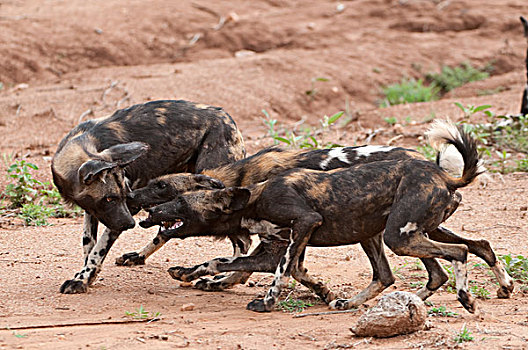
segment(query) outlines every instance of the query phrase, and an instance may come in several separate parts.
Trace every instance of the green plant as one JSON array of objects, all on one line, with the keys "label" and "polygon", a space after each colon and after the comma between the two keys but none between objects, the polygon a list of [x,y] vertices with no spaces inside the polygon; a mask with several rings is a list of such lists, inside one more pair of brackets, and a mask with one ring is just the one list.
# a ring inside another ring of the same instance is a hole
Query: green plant
[{"label": "green plant", "polygon": [[7,185],[3,193],[2,197],[10,203],[9,208],[18,208],[27,203],[31,203],[37,195],[40,188],[42,188],[42,183],[36,179],[33,178],[30,169],[38,170],[37,166],[24,160],[18,160],[7,168],[8,177],[12,182]]},{"label": "green plant", "polygon": [[329,80],[328,78],[320,77],[315,77],[311,79],[311,84],[310,89],[305,91],[305,94],[310,97],[311,100],[313,100],[318,92],[318,91],[316,88],[316,83],[319,82],[328,82]]},{"label": "green plant", "polygon": [[393,274],[400,279],[403,280],[405,279],[404,275],[401,273],[402,269],[406,267],[409,263],[410,262],[406,261],[405,262],[402,266],[394,267],[392,269]]},{"label": "green plant", "polygon": [[448,273],[449,279],[446,285],[446,291],[450,293],[456,294],[456,281],[452,266],[444,265],[443,266],[444,270]]},{"label": "green plant", "polygon": [[468,119],[476,113],[480,112],[481,111],[489,117],[493,117],[493,111],[492,113],[489,109],[493,106],[489,105],[479,105],[481,106],[467,105],[465,108],[461,103],[457,102],[453,102],[464,114],[464,118]]},{"label": "green plant", "polygon": [[392,126],[393,125],[397,123],[398,123],[398,121],[396,117],[388,117],[384,118],[384,121],[390,125]]},{"label": "green plant", "polygon": [[275,130],[276,120],[269,118],[269,114],[265,113],[267,118],[263,121],[268,128],[267,133],[273,139],[275,144],[283,143],[292,148],[298,148],[317,149],[338,147],[339,145],[332,142],[327,142],[325,139],[332,125],[335,124],[344,113],[345,112],[340,111],[329,117],[325,115],[320,121],[320,128],[315,128],[307,127],[300,131],[284,129],[281,133]]},{"label": "green plant", "polygon": [[528,284],[528,259],[521,255],[513,256],[511,254],[499,256],[499,258],[502,262],[507,273],[519,283],[524,284]]},{"label": "green plant", "polygon": [[444,92],[448,92],[456,88],[473,81],[483,80],[489,77],[489,73],[475,68],[469,62],[465,62],[460,65],[453,67],[447,66],[443,66],[440,73],[427,73],[426,78],[433,83],[431,84],[438,87]]},{"label": "green plant", "polygon": [[4,87],[3,83],[1,81],[0,83],[0,89],[1,91]]},{"label": "green plant", "polygon": [[427,159],[431,161],[435,161],[437,155],[437,151],[434,149],[429,145],[423,145],[425,146],[420,146],[416,147],[417,151],[424,155]]},{"label": "green plant", "polygon": [[429,310],[428,311],[428,315],[433,316],[450,317],[454,317],[458,316],[458,314],[454,312],[447,310],[445,306],[439,306],[437,307],[433,307]]},{"label": "green plant", "polygon": [[438,98],[438,89],[434,86],[424,86],[422,80],[406,79],[402,79],[401,83],[397,83],[384,87],[382,92],[383,92],[384,97],[380,104],[381,107],[386,107],[397,104],[421,102],[426,102],[434,100]]},{"label": "green plant", "polygon": [[144,309],[142,305],[140,305],[140,307],[133,312],[125,311],[125,315],[129,317],[131,317],[135,319],[145,319],[149,318],[153,319],[158,318],[162,315],[161,314],[160,312],[149,312]]},{"label": "green plant", "polygon": [[481,286],[476,285],[472,285],[469,289],[472,294],[481,299],[490,299],[490,295],[491,293],[485,288]]},{"label": "green plant", "polygon": [[302,300],[298,299],[293,299],[289,297],[287,299],[278,303],[277,308],[283,311],[284,312],[294,313],[298,313],[303,311],[308,307],[310,307],[314,305],[312,303],[308,303]]},{"label": "green plant", "polygon": [[454,341],[459,344],[463,343],[464,342],[468,342],[473,341],[474,338],[473,337],[471,333],[467,328],[465,324],[464,325],[464,326],[460,332],[455,336]]},{"label": "green plant", "polygon": [[[60,194],[56,188],[48,182],[42,182],[34,178],[31,173],[31,170],[38,170],[37,165],[22,160],[18,160],[7,168],[7,177],[12,182],[8,184],[2,194],[2,200],[8,204],[3,207],[14,209],[19,217],[24,220],[26,225],[33,225],[37,226],[48,225],[47,218],[52,217],[71,217],[80,215],[81,211],[80,208],[75,206],[70,209],[66,208],[61,202],[61,198]],[[5,156],[3,160],[8,160]]]}]

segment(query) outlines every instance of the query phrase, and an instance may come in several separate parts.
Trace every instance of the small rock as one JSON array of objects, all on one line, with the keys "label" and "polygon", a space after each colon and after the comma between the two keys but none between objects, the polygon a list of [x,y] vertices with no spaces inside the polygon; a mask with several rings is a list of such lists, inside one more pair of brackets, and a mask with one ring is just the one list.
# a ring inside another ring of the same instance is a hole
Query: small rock
[{"label": "small rock", "polygon": [[181,311],[192,311],[194,309],[195,305],[196,304],[190,303],[186,304],[185,304],[181,306]]},{"label": "small rock", "polygon": [[256,53],[254,51],[248,50],[240,50],[235,52],[235,57],[237,58],[241,58],[245,57],[254,56]]},{"label": "small rock", "polygon": [[393,132],[397,134],[402,134],[404,131],[404,129],[402,125],[398,123],[397,123],[393,125]]},{"label": "small rock", "polygon": [[521,206],[520,209],[520,211],[527,211],[528,210],[528,206]]},{"label": "small rock", "polygon": [[354,334],[358,336],[387,337],[398,335],[411,333],[423,329],[427,318],[427,312],[423,301],[413,293],[397,291],[386,295],[381,298],[377,305],[367,310],[367,312],[360,317],[355,328],[351,329]]}]

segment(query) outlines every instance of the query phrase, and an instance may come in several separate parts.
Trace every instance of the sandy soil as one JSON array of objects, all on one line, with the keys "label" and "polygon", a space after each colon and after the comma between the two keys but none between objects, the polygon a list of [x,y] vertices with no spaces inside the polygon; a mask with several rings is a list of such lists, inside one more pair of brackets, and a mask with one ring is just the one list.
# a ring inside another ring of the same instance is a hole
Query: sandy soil
[{"label": "sandy soil", "polygon": [[[37,178],[50,181],[49,162],[59,140],[80,120],[107,115],[114,109],[155,99],[186,99],[224,107],[234,117],[243,133],[250,153],[270,144],[262,118],[264,109],[290,129],[300,120],[314,127],[323,115],[346,109],[351,122],[330,137],[342,144],[361,144],[376,129],[372,143],[383,143],[394,138],[393,145],[415,146],[427,125],[422,122],[430,116],[462,118],[453,101],[474,105],[491,104],[496,113],[518,113],[525,80],[524,61],[526,46],[518,16],[528,14],[528,4],[522,0],[475,1],[381,0],[331,1],[311,0],[156,1],[0,0],[0,80],[4,87],[0,92],[0,153],[26,159],[40,166]],[[229,244],[208,239],[192,239],[169,243],[143,266],[127,268],[113,265],[115,258],[144,244],[155,232],[137,228],[124,233],[114,246],[97,281],[86,295],[59,295],[58,288],[81,266],[81,219],[56,219],[50,227],[24,227],[19,220],[3,217],[0,222],[0,349],[81,348],[111,349],[142,348],[268,349],[273,348],[442,348],[455,346],[453,339],[465,324],[475,338],[461,348],[528,348],[528,311],[525,294],[518,288],[509,301],[495,298],[496,282],[473,256],[470,261],[472,282],[491,290],[493,298],[479,301],[481,313],[470,316],[444,288],[431,298],[431,302],[458,313],[457,317],[430,317],[431,330],[382,340],[355,338],[349,330],[363,311],[346,314],[295,318],[289,313],[256,314],[245,310],[245,305],[268,286],[272,277],[262,274],[253,275],[249,284],[221,293],[208,293],[180,286],[165,273],[168,266],[192,264],[231,252]],[[498,254],[528,254],[526,222],[527,175],[518,173],[494,178],[485,189],[475,185],[463,190],[464,203],[446,225],[464,236],[489,239]],[[381,87],[407,77],[422,77],[425,73],[466,61],[480,67],[493,65],[491,78],[459,88],[439,101],[377,109]],[[310,249],[306,258],[308,269],[342,293],[355,294],[371,280],[368,261],[358,246]],[[399,279],[390,290],[416,290],[416,282],[425,281],[425,271],[417,270],[414,259],[388,255]],[[150,313],[161,312],[160,321],[114,324],[133,320],[124,314],[142,306]],[[328,310],[305,289],[297,286],[291,296],[316,303],[305,312],[320,312]],[[386,116],[416,122],[401,129],[388,126]],[[181,306],[192,302],[195,306],[192,311],[181,311]],[[502,91],[491,95],[480,96],[484,90]],[[319,76],[329,80],[312,83]],[[305,91],[316,89],[310,98]]]}]

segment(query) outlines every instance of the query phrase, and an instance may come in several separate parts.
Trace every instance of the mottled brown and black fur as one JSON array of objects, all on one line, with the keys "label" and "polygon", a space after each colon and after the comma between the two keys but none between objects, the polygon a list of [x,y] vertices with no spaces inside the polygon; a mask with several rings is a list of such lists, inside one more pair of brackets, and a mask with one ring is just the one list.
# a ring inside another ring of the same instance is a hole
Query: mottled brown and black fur
[{"label": "mottled brown and black fur", "polygon": [[[205,170],[199,175],[182,173],[163,176],[152,180],[144,187],[129,193],[129,204],[133,207],[141,207],[146,208],[169,201],[184,192],[200,189],[216,189],[235,186],[247,186],[264,181],[286,170],[296,167],[319,170],[328,170],[349,167],[354,165],[383,160],[391,160],[426,159],[421,155],[412,149],[384,146],[359,146],[320,150],[286,150],[276,147],[265,149],[252,156],[225,166]],[[249,264],[240,264],[239,261],[252,261],[253,271],[263,271],[271,265],[265,261],[272,261],[273,257],[265,255],[271,248],[264,246],[268,244],[280,244],[270,238],[270,226],[253,224],[249,231],[269,237],[251,254],[259,257],[230,259],[201,264],[191,268],[175,267],[168,270],[175,279],[181,279],[182,275],[189,281],[208,274],[236,270]],[[511,282],[502,278],[504,271],[490,245],[486,240],[472,240],[461,237],[440,226],[436,231],[430,234],[430,238],[440,242],[462,244],[466,245],[470,252],[485,260],[495,273],[500,283],[497,296],[508,299],[513,288]],[[251,276],[251,271],[241,271],[226,277],[218,276],[214,279],[202,278],[195,284],[196,288],[211,291],[223,290],[239,283],[243,283]],[[144,263],[145,259],[158,249],[169,239],[162,229],[152,242],[139,252],[128,253],[117,259],[118,264],[131,264]],[[244,237],[242,233],[247,231],[234,226],[229,236],[241,246],[250,242],[249,237]],[[436,272],[434,264],[426,265],[430,275],[438,276],[437,281],[441,279],[445,282],[447,278],[441,267]],[[428,285],[429,291],[421,296],[425,298],[440,286],[439,282]],[[454,213],[461,197],[456,197],[450,210]],[[324,194],[328,190],[321,183],[317,190]],[[222,237],[218,232],[216,237]]]},{"label": "mottled brown and black fur", "polygon": [[[272,147],[262,150],[254,155],[230,164],[210,169],[206,169],[200,174],[183,173],[166,175],[152,180],[145,186],[128,194],[128,205],[137,210],[170,201],[183,192],[200,189],[215,189],[234,186],[246,186],[266,180],[288,169],[299,168],[326,170],[352,166],[352,165],[389,159],[397,159],[401,160],[410,158],[425,159],[422,155],[414,150],[398,147],[366,145],[368,146],[347,147],[319,150],[288,150],[278,147]],[[115,260],[118,265],[132,265],[143,264],[145,260],[167,242],[169,238],[161,232],[146,246],[138,252],[127,253]],[[236,236],[240,238],[233,242],[235,250],[240,252],[247,251],[247,246],[250,242],[249,237]],[[216,279],[207,287],[219,289],[213,286],[225,285],[225,281]]]},{"label": "mottled brown and black fur", "polygon": [[[436,242],[428,238],[428,234],[436,236],[445,234],[439,226],[456,208],[460,199],[455,190],[468,184],[479,174],[478,156],[475,143],[462,129],[452,126],[444,128],[449,132],[436,134],[458,149],[464,160],[464,170],[462,178],[453,178],[435,164],[421,159],[393,160],[379,161],[325,172],[305,169],[295,169],[279,175],[265,182],[250,186],[186,193],[175,200],[150,209],[148,219],[142,224],[146,226],[171,221],[171,226],[165,233],[179,237],[200,234],[222,234],[235,231],[237,227],[247,226],[247,221],[265,221],[271,223],[284,238],[284,232],[290,232],[288,249],[279,249],[282,255],[275,272],[275,279],[265,298],[253,301],[247,308],[256,311],[270,311],[290,274],[315,292],[333,307],[342,309],[356,306],[375,296],[395,281],[383,251],[383,241],[398,255],[415,256],[421,258],[430,273],[430,280],[422,293],[426,294],[445,283],[445,273],[435,274],[442,270],[435,258],[443,258],[452,262],[457,280],[457,298],[472,313],[476,304],[467,289],[466,261],[468,249],[463,246]],[[327,287],[308,276],[302,264],[305,246],[331,246],[360,243],[367,254],[373,267],[373,280],[369,287],[352,299],[336,299]],[[218,265],[228,262],[227,257],[212,261]],[[251,272],[256,266],[246,266]]]},{"label": "mottled brown and black fur", "polygon": [[[94,279],[108,251],[121,232],[134,226],[135,222],[126,203],[126,195],[129,191],[146,185],[148,181],[161,175],[178,172],[198,172],[241,159],[245,156],[243,139],[233,119],[220,108],[183,101],[164,100],[137,105],[117,111],[109,117],[86,121],[75,128],[60,142],[52,163],[53,179],[63,198],[68,202],[77,204],[85,210],[85,225],[83,241],[86,266],[73,279],[65,282],[61,288],[62,293],[84,293],[87,287]],[[97,242],[97,231],[98,221],[107,227]]]}]

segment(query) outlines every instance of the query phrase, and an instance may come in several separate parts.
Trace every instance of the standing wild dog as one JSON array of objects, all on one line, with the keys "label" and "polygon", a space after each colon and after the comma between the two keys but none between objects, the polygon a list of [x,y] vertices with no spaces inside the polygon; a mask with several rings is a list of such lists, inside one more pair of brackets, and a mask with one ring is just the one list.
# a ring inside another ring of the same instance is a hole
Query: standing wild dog
[{"label": "standing wild dog", "polygon": [[[248,304],[248,309],[261,312],[271,310],[290,275],[311,289],[333,308],[345,309],[357,306],[374,297],[395,281],[383,249],[383,241],[398,255],[420,257],[426,266],[436,266],[432,271],[442,270],[435,258],[442,258],[452,262],[456,280],[457,298],[470,313],[476,310],[475,300],[468,291],[466,262],[468,249],[464,246],[436,242],[428,238],[457,208],[460,198],[456,190],[471,183],[479,174],[479,160],[475,141],[459,127],[449,123],[437,122],[429,134],[432,146],[438,149],[445,143],[454,145],[465,161],[462,178],[452,177],[435,164],[422,159],[392,160],[374,162],[325,172],[305,169],[290,170],[267,181],[252,186],[190,192],[183,194],[173,201],[149,209],[149,217],[143,222],[143,226],[162,224],[168,226],[164,234],[179,237],[198,234],[218,234],[225,230],[232,230],[246,222],[266,220],[281,229],[289,229],[288,245],[279,261],[272,284],[264,299],[256,299]],[[367,288],[351,299],[336,299],[328,288],[308,275],[303,263],[306,246],[333,246],[360,243],[370,260],[373,270],[373,280]],[[430,274],[428,287],[439,288],[446,280],[444,275]],[[248,265],[245,271],[251,271],[253,267]]]},{"label": "standing wild dog", "polygon": [[[224,166],[205,170],[200,174],[189,174],[183,173],[166,175],[152,180],[145,186],[128,194],[128,204],[133,208],[147,208],[172,200],[184,192],[194,190],[200,187],[204,189],[217,189],[236,186],[247,186],[261,182],[292,168],[302,168],[318,170],[328,170],[353,166],[359,164],[387,160],[393,160],[426,159],[414,150],[397,147],[383,146],[359,146],[320,150],[286,150],[276,147],[265,149],[252,156]],[[221,230],[216,226],[216,237],[222,237],[222,233],[238,243],[250,241],[248,234],[260,234],[263,241],[252,253],[252,258],[242,257],[226,261],[214,260],[191,268],[175,267],[168,270],[173,278],[189,281],[207,275],[214,275],[220,272],[240,270],[236,273],[223,277],[217,275],[214,279],[202,278],[195,284],[196,288],[209,291],[223,290],[239,283],[245,283],[253,271],[268,272],[276,266],[273,254],[277,256],[278,249],[286,248],[278,230],[268,223],[256,222],[250,223],[246,221],[243,226],[230,227],[230,230]],[[514,286],[487,240],[472,240],[461,237],[441,226],[435,231],[429,233],[429,238],[438,242],[460,244],[466,245],[471,253],[480,257],[489,265],[499,282],[497,294],[500,298],[509,298]],[[165,233],[163,226],[155,239],[138,253],[129,253],[118,259],[118,263],[139,261],[143,262],[170,238]],[[437,264],[424,263],[429,273],[447,280],[445,272]],[[430,296],[437,287],[434,283],[426,287],[420,295],[424,298]],[[244,263],[250,259],[252,269],[244,270],[248,265]],[[201,235],[199,231],[189,233],[185,236]],[[130,256],[136,259],[129,260]]]},{"label": "standing wild dog", "polygon": [[[52,162],[53,180],[65,201],[78,205],[85,210],[83,241],[84,255],[84,267],[70,280],[65,281],[59,290],[63,293],[83,293],[94,280],[109,250],[122,231],[132,228],[135,222],[126,203],[126,195],[129,191],[146,185],[150,179],[166,174],[177,172],[197,172],[238,160],[246,156],[242,137],[235,123],[229,115],[220,108],[183,101],[166,100],[146,103],[119,110],[109,117],[87,121],[74,128],[60,143]],[[97,229],[99,221],[107,227],[97,241]]]}]

